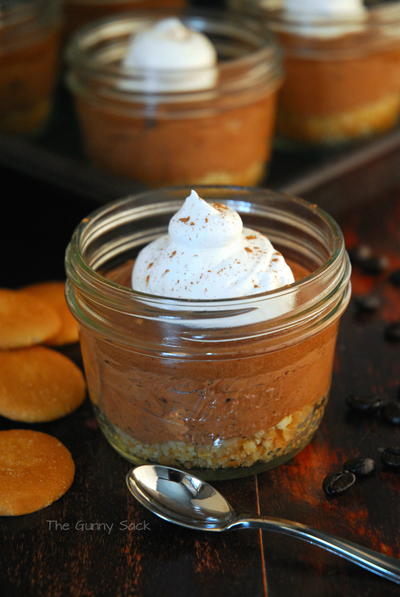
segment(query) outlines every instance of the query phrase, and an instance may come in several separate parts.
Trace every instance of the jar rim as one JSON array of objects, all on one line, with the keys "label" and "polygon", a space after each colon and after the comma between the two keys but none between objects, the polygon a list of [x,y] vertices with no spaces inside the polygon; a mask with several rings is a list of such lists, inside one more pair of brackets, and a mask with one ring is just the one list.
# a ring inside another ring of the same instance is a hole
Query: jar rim
[{"label": "jar rim", "polygon": [[[278,34],[292,34],[304,40],[305,47],[296,50],[307,54],[316,55],[329,52],[328,58],[332,58],[332,53],[336,56],[351,54],[354,50],[360,53],[365,53],[370,46],[379,47],[400,38],[400,1],[384,6],[377,6],[366,10],[359,15],[337,17],[333,18],[313,15],[312,20],[306,12],[297,15],[287,13],[281,8],[270,9],[259,6],[259,10],[271,30]],[[337,39],[346,37],[346,43],[344,47],[334,47],[333,44]],[[371,35],[370,43],[360,42],[359,35]],[[307,47],[307,40],[311,42],[317,40],[321,47],[319,48]],[[285,50],[295,51],[295,48],[285,48]]]},{"label": "jar rim", "polygon": [[[155,307],[168,305],[168,314],[190,307],[202,310],[216,310],[254,304],[267,299],[279,299],[318,282],[323,276],[332,273],[345,261],[345,266],[339,281],[340,288],[345,287],[348,283],[350,275],[350,267],[345,249],[343,236],[339,226],[329,214],[315,204],[310,203],[303,199],[266,189],[220,185],[195,185],[201,195],[202,190],[227,191],[249,193],[255,191],[275,199],[284,198],[318,216],[331,232],[333,241],[333,247],[327,260],[310,274],[299,280],[278,289],[257,293],[236,298],[216,299],[179,299],[155,295],[134,290],[109,279],[94,269],[86,262],[82,249],[82,240],[84,235],[90,233],[90,227],[95,225],[97,220],[101,217],[109,215],[126,206],[134,199],[137,201],[157,192],[190,192],[190,187],[185,185],[143,192],[114,201],[96,210],[83,219],[74,232],[66,253],[66,263],[68,275],[77,286],[82,287],[80,278],[84,278],[84,284],[96,289],[97,297],[102,296],[105,292],[109,292],[108,301],[117,308],[133,300]],[[303,308],[299,307],[288,312],[288,316],[292,317],[294,313],[301,313]]]},{"label": "jar rim", "polygon": [[[151,75],[156,77],[160,74],[167,76],[178,72],[183,77],[187,74],[201,75],[213,71],[217,68],[222,77],[231,77],[238,68],[246,68],[257,67],[257,79],[276,81],[282,78],[281,61],[281,50],[272,32],[266,31],[254,17],[247,15],[239,19],[236,14],[228,15],[222,11],[196,9],[178,10],[151,10],[138,12],[134,14],[126,12],[96,20],[84,26],[72,36],[67,48],[66,57],[70,69],[81,69],[94,76],[103,75],[112,78],[122,78],[126,79]],[[254,45],[253,49],[238,57],[218,62],[211,67],[183,69],[156,69],[148,70],[126,67],[120,64],[100,64],[96,56],[90,56],[97,43],[105,41],[110,30],[119,34],[133,32],[134,25],[150,23],[165,17],[176,16],[196,30],[207,34],[207,25],[232,30],[236,27],[236,33],[241,35],[244,40]],[[138,92],[138,95],[177,95],[177,92],[146,92]],[[178,92],[186,96],[195,95],[210,91],[210,89]]]},{"label": "jar rim", "polygon": [[323,27],[358,25],[362,23],[370,27],[379,26],[392,25],[400,22],[400,1],[397,0],[386,5],[385,4],[367,8],[359,14],[347,15],[344,14],[334,18],[321,15],[313,14],[311,20],[309,12],[300,10],[297,14],[285,12],[284,8],[273,8],[263,7],[259,1],[258,6],[262,13],[268,15],[268,20],[275,25],[283,25],[287,24],[294,25],[305,24],[312,29],[314,27]]}]

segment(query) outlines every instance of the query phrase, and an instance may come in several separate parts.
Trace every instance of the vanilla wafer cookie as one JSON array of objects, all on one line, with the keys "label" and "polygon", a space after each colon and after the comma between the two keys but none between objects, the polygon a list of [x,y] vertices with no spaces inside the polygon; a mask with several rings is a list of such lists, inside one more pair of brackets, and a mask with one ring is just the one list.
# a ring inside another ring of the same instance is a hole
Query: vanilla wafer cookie
[{"label": "vanilla wafer cookie", "polygon": [[77,408],[83,401],[85,397],[85,383],[83,375],[79,367],[68,358],[53,349],[40,346],[4,351],[0,351],[0,415],[16,421],[32,423],[50,421],[65,416]]},{"label": "vanilla wafer cookie", "polygon": [[30,430],[16,429],[7,431],[0,431],[0,516],[13,516],[27,514],[46,507],[59,498],[69,489],[74,479],[75,467],[71,454],[65,446],[56,438],[47,434]]},{"label": "vanilla wafer cookie", "polygon": [[49,338],[57,334],[61,327],[61,321],[59,316],[53,308],[38,298],[17,291],[6,289],[0,289],[0,349],[16,348],[28,346],[44,342]]},{"label": "vanilla wafer cookie", "polygon": [[79,338],[78,329],[78,325],[71,313],[68,307],[65,297],[65,282],[57,281],[49,281],[47,282],[39,283],[24,287],[20,290],[25,294],[28,294],[37,298],[46,303],[56,311],[61,321],[61,326],[58,332],[53,336],[46,340],[46,344],[57,346],[77,342]]}]

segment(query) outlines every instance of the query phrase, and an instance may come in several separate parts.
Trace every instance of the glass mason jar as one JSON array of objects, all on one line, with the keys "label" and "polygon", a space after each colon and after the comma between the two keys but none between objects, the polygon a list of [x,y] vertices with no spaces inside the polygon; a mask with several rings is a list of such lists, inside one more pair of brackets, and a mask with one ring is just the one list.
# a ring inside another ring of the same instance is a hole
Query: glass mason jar
[{"label": "glass mason jar", "polygon": [[64,9],[65,20],[64,27],[66,34],[68,35],[83,25],[92,21],[112,14],[136,10],[179,8],[185,6],[187,0],[65,0]]},{"label": "glass mason jar", "polygon": [[50,112],[57,64],[60,16],[60,3],[56,0],[49,2],[42,0],[19,0],[12,2],[0,3],[0,130],[9,133],[31,135],[39,132],[45,124]]},{"label": "glass mason jar", "polygon": [[400,109],[400,2],[377,6],[368,10],[358,18],[350,18],[337,21],[329,19],[310,20],[308,15],[289,16],[282,10],[269,10],[263,2],[259,0],[254,3],[261,9],[265,24],[276,33],[284,49],[284,66],[286,77],[280,93],[277,129],[279,137],[290,144],[338,145],[381,133],[390,129],[397,123]]},{"label": "glass mason jar", "polygon": [[276,92],[281,82],[280,53],[273,39],[256,21],[236,19],[224,13],[189,13],[180,18],[186,25],[207,35],[215,45],[219,56],[217,68],[190,69],[185,75],[191,79],[217,78],[214,88],[195,91],[145,92],[155,79],[172,82],[182,79],[183,71],[145,71],[123,68],[121,62],[132,34],[160,19],[153,16],[136,17],[128,16],[109,19],[89,26],[74,37],[67,53],[70,69],[68,84],[74,95],[88,155],[96,166],[117,175],[128,177],[152,186],[183,184],[255,184],[263,178],[270,152],[274,121]]},{"label": "glass mason jar", "polygon": [[297,272],[302,271],[296,282],[281,289],[235,299],[215,300],[176,300],[134,291],[128,287],[133,260],[141,247],[165,232],[170,218],[177,211],[188,192],[187,188],[155,190],[106,205],[83,220],[74,233],[66,254],[68,304],[80,325],[81,345],[90,396],[102,431],[113,447],[124,457],[137,464],[156,462],[192,470],[204,478],[214,479],[239,477],[268,469],[288,460],[309,442],[320,423],[329,393],[338,323],[350,296],[350,266],[340,229],[328,214],[305,201],[265,190],[247,188],[203,187],[198,191],[205,199],[226,204],[239,212],[246,226],[265,233]]}]

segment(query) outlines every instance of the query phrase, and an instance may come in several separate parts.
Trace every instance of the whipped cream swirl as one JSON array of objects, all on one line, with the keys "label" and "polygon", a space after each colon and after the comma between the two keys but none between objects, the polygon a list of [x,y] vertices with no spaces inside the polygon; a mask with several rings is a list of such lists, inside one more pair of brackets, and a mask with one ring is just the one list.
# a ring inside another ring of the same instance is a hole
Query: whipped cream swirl
[{"label": "whipped cream swirl", "polygon": [[132,69],[140,73],[141,79],[129,81],[129,88],[147,92],[170,92],[197,91],[215,87],[217,79],[217,53],[211,41],[204,35],[187,27],[178,18],[170,17],[156,22],[151,26],[134,34],[130,40],[126,54],[123,61],[123,66],[128,69]]},{"label": "whipped cream swirl", "polygon": [[361,0],[282,0],[283,12],[284,18],[294,23],[289,27],[291,31],[299,35],[310,37],[320,37],[324,38],[337,37],[362,30],[368,13]]},{"label": "whipped cream swirl", "polygon": [[[215,299],[238,298],[280,288],[295,281],[293,274],[282,256],[265,236],[255,230],[244,228],[239,214],[224,204],[218,203],[207,203],[193,190],[179,210],[170,221],[167,234],[160,237],[142,249],[137,257],[132,273],[132,289],[160,296],[182,299]],[[290,309],[291,301],[289,297],[289,303],[283,311]]]}]

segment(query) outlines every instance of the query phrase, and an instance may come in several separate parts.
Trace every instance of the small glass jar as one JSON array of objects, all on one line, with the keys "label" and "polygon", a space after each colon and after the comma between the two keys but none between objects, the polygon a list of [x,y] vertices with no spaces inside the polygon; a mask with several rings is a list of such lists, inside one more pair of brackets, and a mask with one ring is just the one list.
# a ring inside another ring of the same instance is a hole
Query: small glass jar
[{"label": "small glass jar", "polygon": [[[75,97],[87,153],[96,166],[117,175],[134,179],[151,186],[186,184],[256,184],[263,178],[270,154],[275,112],[276,93],[281,81],[280,53],[273,39],[256,21],[235,19],[224,13],[188,13],[180,18],[188,27],[205,33],[215,45],[219,56],[217,69],[189,69],[188,78],[217,77],[215,87],[197,91],[145,92],[146,86],[161,76],[155,72],[123,68],[122,62],[131,35],[155,22],[155,16],[113,18],[90,26],[74,37],[68,50],[69,74],[68,83]],[[174,82],[184,71],[172,70],[161,75]]]},{"label": "small glass jar", "polygon": [[64,29],[67,36],[83,25],[99,18],[102,18],[114,14],[128,11],[139,10],[181,8],[186,5],[186,0],[65,0],[64,9],[65,20]]},{"label": "small glass jar", "polygon": [[58,50],[60,15],[60,6],[58,1],[48,2],[44,0],[22,0],[11,3],[7,2],[5,7],[0,6],[0,130],[7,133],[30,135],[38,133],[44,126],[50,113],[58,56]]},{"label": "small glass jar", "polygon": [[282,10],[269,10],[262,0],[256,0],[265,22],[277,35],[284,49],[284,66],[286,77],[280,93],[277,128],[278,135],[285,145],[337,145],[376,135],[392,128],[397,123],[400,109],[400,2],[377,6],[368,10],[358,18],[351,18],[339,20],[321,19],[312,21],[304,16],[290,16]]},{"label": "small glass jar", "polygon": [[170,299],[133,291],[128,287],[132,262],[141,247],[165,232],[170,218],[177,211],[188,192],[187,187],[152,191],[109,204],[83,220],[74,233],[66,257],[68,303],[80,326],[82,352],[90,396],[101,428],[111,445],[124,457],[137,464],[156,462],[192,470],[204,478],[214,479],[239,477],[268,469],[288,460],[310,441],[321,421],[329,392],[338,324],[350,296],[350,267],[340,228],[326,213],[305,201],[265,190],[246,188],[204,187],[198,191],[205,199],[226,204],[239,212],[246,226],[265,233],[297,272],[299,268],[303,273],[296,282],[281,289],[236,299],[194,301]]}]

